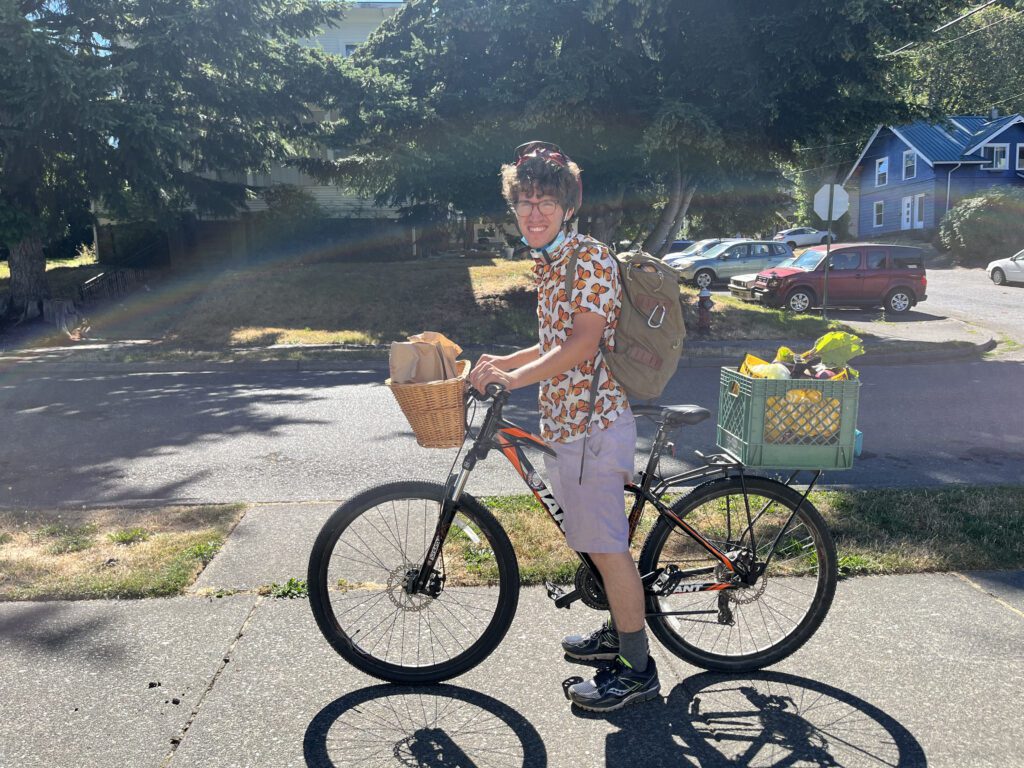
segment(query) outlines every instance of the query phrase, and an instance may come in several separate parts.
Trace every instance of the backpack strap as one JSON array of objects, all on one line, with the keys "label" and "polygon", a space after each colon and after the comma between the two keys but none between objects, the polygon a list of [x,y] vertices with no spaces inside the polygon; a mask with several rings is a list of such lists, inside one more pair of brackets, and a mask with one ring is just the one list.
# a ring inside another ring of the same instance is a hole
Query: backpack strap
[{"label": "backpack strap", "polygon": [[[588,428],[584,435],[584,442],[582,451],[578,484],[582,485],[583,472],[586,453],[586,444],[589,434],[590,423],[593,419],[598,389],[599,371],[598,360],[604,350],[603,337],[599,344],[598,350],[593,359],[594,372],[592,379],[588,409]],[[572,293],[578,256],[585,244],[581,242],[573,251],[569,258],[566,269],[565,284],[565,290],[571,313]]]}]

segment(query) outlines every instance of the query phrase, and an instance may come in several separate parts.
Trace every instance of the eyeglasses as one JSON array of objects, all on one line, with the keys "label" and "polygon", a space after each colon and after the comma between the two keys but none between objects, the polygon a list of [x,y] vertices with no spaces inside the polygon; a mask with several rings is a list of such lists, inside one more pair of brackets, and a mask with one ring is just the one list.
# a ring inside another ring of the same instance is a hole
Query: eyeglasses
[{"label": "eyeglasses", "polygon": [[554,200],[542,200],[536,203],[525,200],[520,200],[514,204],[514,210],[519,217],[528,218],[532,212],[534,208],[538,209],[543,216],[553,216],[561,207],[560,203]]},{"label": "eyeglasses", "polygon": [[562,167],[567,167],[569,160],[568,156],[563,153],[559,146],[553,143],[541,141],[532,141],[523,144],[516,148],[514,154],[514,165],[517,166],[527,159],[533,157],[538,157],[545,160],[549,160]]}]

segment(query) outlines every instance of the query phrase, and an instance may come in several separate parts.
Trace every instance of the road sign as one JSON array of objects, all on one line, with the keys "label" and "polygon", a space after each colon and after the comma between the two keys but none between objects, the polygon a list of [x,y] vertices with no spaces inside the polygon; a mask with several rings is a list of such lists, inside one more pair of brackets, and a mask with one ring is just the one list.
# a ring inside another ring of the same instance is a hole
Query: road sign
[{"label": "road sign", "polygon": [[817,191],[814,197],[814,211],[822,221],[829,221],[829,202],[830,190],[832,190],[832,201],[831,220],[835,221],[849,210],[849,197],[843,186],[836,184],[831,185],[825,184]]}]

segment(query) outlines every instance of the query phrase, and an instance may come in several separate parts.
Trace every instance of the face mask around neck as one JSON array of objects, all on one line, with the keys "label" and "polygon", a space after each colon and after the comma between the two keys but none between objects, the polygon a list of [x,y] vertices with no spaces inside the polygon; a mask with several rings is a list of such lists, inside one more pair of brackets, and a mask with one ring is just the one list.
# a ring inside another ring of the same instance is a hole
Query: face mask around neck
[{"label": "face mask around neck", "polygon": [[[566,234],[564,228],[550,243],[543,247],[538,249],[531,249],[531,252],[537,254],[542,254],[545,256],[550,256],[566,239]],[[528,246],[528,244],[524,236],[521,241]]]}]

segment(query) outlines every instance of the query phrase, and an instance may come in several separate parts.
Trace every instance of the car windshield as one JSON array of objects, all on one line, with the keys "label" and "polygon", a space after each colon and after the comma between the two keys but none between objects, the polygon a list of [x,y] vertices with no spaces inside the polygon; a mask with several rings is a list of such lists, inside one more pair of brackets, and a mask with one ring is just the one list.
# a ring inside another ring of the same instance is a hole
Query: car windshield
[{"label": "car windshield", "polygon": [[677,256],[686,256],[699,255],[706,249],[719,242],[717,239],[706,239],[702,240],[698,240],[683,250],[675,254]]},{"label": "car windshield", "polygon": [[700,255],[706,258],[714,258],[726,251],[729,247],[733,245],[734,241],[726,241],[709,248]]},{"label": "car windshield", "polygon": [[803,270],[804,271],[813,271],[821,262],[825,254],[823,250],[809,249],[798,257],[795,257],[779,265]]}]

